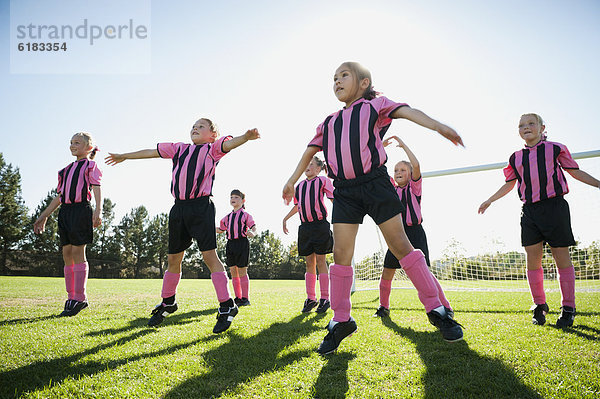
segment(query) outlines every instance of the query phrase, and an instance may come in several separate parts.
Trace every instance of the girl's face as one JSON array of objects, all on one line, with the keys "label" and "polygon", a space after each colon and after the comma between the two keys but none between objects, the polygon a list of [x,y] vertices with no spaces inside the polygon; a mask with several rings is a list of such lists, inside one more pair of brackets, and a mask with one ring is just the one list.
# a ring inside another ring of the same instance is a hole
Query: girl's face
[{"label": "girl's face", "polygon": [[92,149],[87,140],[79,135],[74,135],[70,142],[70,150],[73,156],[77,157],[77,161],[81,159],[86,158]]},{"label": "girl's face", "polygon": [[245,202],[246,201],[239,196],[237,195],[231,195],[230,198],[230,202],[231,206],[237,209],[241,207],[242,207]]},{"label": "girl's face", "polygon": [[334,75],[334,85],[333,87],[335,96],[337,97],[339,101],[344,102],[348,106],[358,99],[361,98],[364,92],[368,87],[370,83],[368,78],[362,79],[360,82],[358,79],[350,69],[350,68],[342,64],[336,71]]},{"label": "girl's face", "polygon": [[402,187],[408,184],[409,180],[411,177],[411,172],[409,167],[406,163],[402,162],[400,162],[395,165],[394,172],[394,179],[398,185]]},{"label": "girl's face", "polygon": [[546,126],[541,125],[536,117],[532,115],[526,115],[521,118],[519,124],[519,134],[528,146],[535,146],[541,139]]},{"label": "girl's face", "polygon": [[191,130],[190,135],[193,144],[198,145],[208,143],[214,143],[218,137],[218,133],[210,130],[210,124],[205,120],[200,118],[193,126]]},{"label": "girl's face", "polygon": [[316,163],[313,158],[313,160],[311,160],[305,171],[305,173],[306,177],[310,179],[315,177],[316,176],[320,173],[321,169]]}]

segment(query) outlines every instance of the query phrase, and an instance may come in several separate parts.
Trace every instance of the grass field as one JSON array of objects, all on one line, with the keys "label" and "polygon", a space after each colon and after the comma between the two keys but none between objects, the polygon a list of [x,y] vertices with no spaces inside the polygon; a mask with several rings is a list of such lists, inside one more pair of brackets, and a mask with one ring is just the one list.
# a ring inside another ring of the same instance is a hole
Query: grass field
[{"label": "grass field", "polygon": [[428,322],[414,290],[393,290],[391,317],[383,320],[371,317],[378,304],[378,291],[361,291],[353,295],[353,315],[359,326],[358,332],[343,342],[336,354],[321,357],[314,351],[325,334],[324,328],[332,315],[300,314],[304,293],[302,281],[251,281],[251,307],[241,308],[230,330],[220,335],[211,334],[215,319],[215,296],[210,280],[182,280],[178,292],[179,311],[165,320],[160,328],[146,328],[149,312],[158,301],[161,284],[159,280],[90,280],[88,287],[90,307],[73,318],[56,318],[65,300],[63,280],[58,278],[0,277],[0,397],[51,398],[260,398],[269,397],[302,398],[395,398],[412,397],[437,398],[600,398],[600,293],[579,293],[576,326],[562,331],[552,326],[558,315],[560,293],[548,293],[551,312],[548,325],[541,327],[530,324],[529,293],[447,292],[456,312],[456,319],[466,327],[464,342],[447,344]]}]

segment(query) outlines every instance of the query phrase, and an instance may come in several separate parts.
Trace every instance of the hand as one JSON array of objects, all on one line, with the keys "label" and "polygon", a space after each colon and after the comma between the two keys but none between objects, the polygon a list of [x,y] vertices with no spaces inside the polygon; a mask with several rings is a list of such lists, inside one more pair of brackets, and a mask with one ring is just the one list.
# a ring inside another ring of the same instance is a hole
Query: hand
[{"label": "hand", "polygon": [[283,220],[283,231],[285,235],[286,233],[286,236],[289,232],[287,228],[286,221],[287,220]]},{"label": "hand", "polygon": [[286,183],[283,189],[282,197],[286,205],[289,205],[294,195],[294,185],[288,182],[289,183]]},{"label": "hand", "polygon": [[122,162],[126,159],[122,154],[110,153],[109,154],[106,158],[105,156],[105,163],[108,165],[115,165]]},{"label": "hand", "polygon": [[257,129],[255,128],[248,130],[244,135],[247,140],[254,140],[260,138],[260,135]]},{"label": "hand", "polygon": [[252,238],[256,236],[256,234],[250,230],[248,230],[246,234],[247,237]]},{"label": "hand", "polygon": [[455,130],[441,123],[437,130],[437,132],[457,146],[460,145],[464,148],[464,145],[462,139]]},{"label": "hand", "polygon": [[397,146],[403,148],[405,144],[403,142],[399,137],[395,136],[388,137],[390,138],[385,139],[383,143],[384,147],[386,147],[390,144],[393,139],[397,141]]},{"label": "hand", "polygon": [[487,200],[480,205],[478,212],[479,214],[483,214],[491,204],[491,201]]},{"label": "hand", "polygon": [[34,233],[37,234],[41,234],[43,233],[45,229],[45,226],[47,219],[48,218],[40,215],[36,221],[35,221],[33,226],[34,228]]},{"label": "hand", "polygon": [[100,212],[95,211],[93,215],[93,227],[96,228],[100,226],[102,222]]}]

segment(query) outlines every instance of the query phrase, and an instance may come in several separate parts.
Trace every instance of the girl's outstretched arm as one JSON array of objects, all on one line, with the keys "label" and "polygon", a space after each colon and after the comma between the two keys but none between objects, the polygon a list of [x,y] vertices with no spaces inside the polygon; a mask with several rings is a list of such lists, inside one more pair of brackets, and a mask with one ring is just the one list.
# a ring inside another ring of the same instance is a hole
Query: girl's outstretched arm
[{"label": "girl's outstretched arm", "polygon": [[228,152],[240,146],[250,140],[255,140],[260,138],[260,134],[256,128],[248,130],[245,134],[233,138],[224,142],[222,147],[224,152]]},{"label": "girl's outstretched arm", "polygon": [[412,174],[412,180],[417,180],[421,177],[420,166],[419,162],[415,155],[409,148],[400,138],[396,136],[392,136],[385,140],[383,143],[384,146],[388,146],[391,142],[392,139],[396,140],[398,147],[403,148],[408,157],[413,169]]},{"label": "girl's outstretched arm", "polygon": [[43,233],[45,229],[45,225],[49,216],[59,207],[60,203],[60,196],[56,196],[50,203],[46,209],[42,212],[38,218],[34,223],[33,228],[34,226],[34,233],[39,234]]},{"label": "girl's outstretched arm", "polygon": [[295,170],[292,175],[284,186],[283,191],[282,197],[286,205],[290,203],[294,195],[294,186],[302,174],[306,169],[315,154],[321,150],[319,147],[313,146],[307,147],[300,160]]},{"label": "girl's outstretched arm", "polygon": [[479,208],[478,213],[483,214],[487,208],[491,205],[491,203],[501,198],[510,192],[514,186],[517,180],[512,180],[507,182],[495,193],[487,200],[482,203]]},{"label": "girl's outstretched arm", "polygon": [[101,225],[102,205],[101,187],[96,185],[92,185],[92,191],[94,195],[95,201],[95,209],[93,215],[93,227],[98,227]]},{"label": "girl's outstretched arm", "polygon": [[139,159],[154,158],[158,158],[159,156],[157,149],[146,149],[137,151],[134,152],[118,154],[120,153],[110,153],[105,159],[105,163],[109,165],[115,165],[122,162],[127,159]]},{"label": "girl's outstretched arm", "polygon": [[283,231],[286,236],[289,232],[287,228],[287,220],[293,216],[294,214],[298,213],[298,207],[296,206],[294,206],[283,219]]},{"label": "girl's outstretched arm", "polygon": [[592,186],[595,187],[600,188],[600,181],[587,173],[587,172],[583,171],[579,169],[565,169],[572,177],[582,182]]},{"label": "girl's outstretched arm", "polygon": [[407,106],[405,106],[395,110],[390,115],[391,118],[401,118],[409,120],[424,127],[434,130],[456,145],[464,146],[462,139],[455,130],[444,124],[433,119],[421,111]]}]

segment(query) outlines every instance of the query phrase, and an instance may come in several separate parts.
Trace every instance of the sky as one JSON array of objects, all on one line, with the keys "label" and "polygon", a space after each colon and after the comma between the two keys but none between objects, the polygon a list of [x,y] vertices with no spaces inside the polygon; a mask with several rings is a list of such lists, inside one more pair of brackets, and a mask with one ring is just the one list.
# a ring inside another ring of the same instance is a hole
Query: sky
[{"label": "sky", "polygon": [[[343,61],[359,61],[371,71],[375,88],[394,101],[404,102],[453,127],[462,137],[466,148],[456,148],[436,133],[401,119],[394,121],[388,133],[400,136],[417,156],[424,172],[506,161],[510,154],[523,146],[516,127],[521,113],[536,112],[545,118],[549,139],[566,144],[572,153],[600,150],[600,135],[597,130],[600,83],[600,3],[596,1],[395,1],[391,0],[357,1],[165,1],[105,2],[52,0],[42,3],[24,0],[0,2],[0,150],[8,162],[21,169],[23,200],[32,211],[57,183],[57,171],[73,161],[68,148],[71,136],[77,131],[91,131],[100,148],[97,158],[103,171],[102,193],[116,204],[117,221],[134,207],[144,205],[152,216],[169,210],[174,200],[169,192],[171,161],[162,159],[135,160],[109,167],[102,162],[107,153],[154,148],[158,142],[189,142],[189,129],[198,118],[208,117],[217,123],[222,134],[240,135],[250,128],[259,128],[262,138],[233,150],[218,164],[213,192],[218,220],[230,211],[229,192],[236,187],[247,195],[246,207],[262,230],[269,229],[281,237],[286,246],[296,239],[297,217],[288,223],[292,234],[283,235],[280,222],[290,208],[282,203],[281,190],[324,117],[344,106],[333,96],[333,72]],[[466,253],[474,253],[495,243],[506,249],[518,248],[520,203],[514,191],[496,203],[483,215],[477,215],[478,206],[504,183],[501,170],[465,175],[424,179],[423,192],[424,225],[433,259],[441,255],[455,239]],[[83,40],[72,40],[61,65],[54,53],[18,54],[15,24],[25,20],[38,24],[80,23],[84,18],[99,25],[134,20],[149,28],[144,40],[100,40],[91,47]],[[569,179],[571,191],[567,198],[571,205],[574,235],[584,243],[600,239],[600,196],[598,190]],[[360,228],[356,257],[384,248],[371,221]],[[579,162],[582,169],[600,178],[600,157]],[[389,167],[406,156],[399,148],[388,149]]]}]

